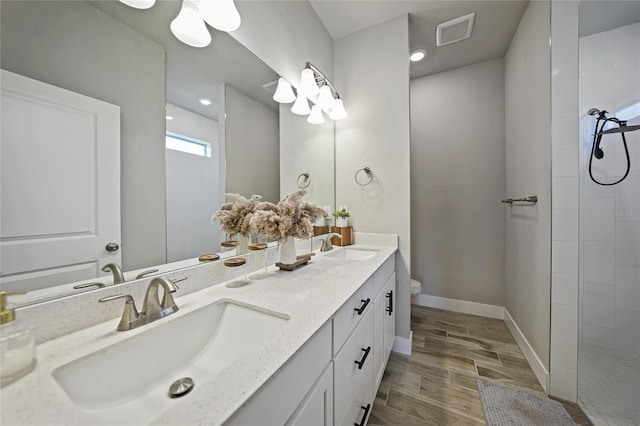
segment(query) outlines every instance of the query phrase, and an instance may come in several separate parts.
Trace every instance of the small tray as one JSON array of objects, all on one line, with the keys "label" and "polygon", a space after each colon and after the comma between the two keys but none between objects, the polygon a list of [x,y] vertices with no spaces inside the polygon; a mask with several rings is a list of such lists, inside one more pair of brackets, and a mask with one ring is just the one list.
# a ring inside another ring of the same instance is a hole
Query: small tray
[{"label": "small tray", "polygon": [[291,264],[284,264],[279,262],[275,264],[280,270],[287,271],[292,271],[301,266],[308,263],[311,258],[311,255],[300,255],[302,256],[297,256],[297,260],[295,263]]}]

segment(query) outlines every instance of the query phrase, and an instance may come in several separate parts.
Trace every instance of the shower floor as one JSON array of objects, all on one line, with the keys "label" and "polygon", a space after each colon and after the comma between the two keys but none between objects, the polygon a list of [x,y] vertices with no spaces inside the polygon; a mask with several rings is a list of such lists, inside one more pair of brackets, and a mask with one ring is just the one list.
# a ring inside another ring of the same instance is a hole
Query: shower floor
[{"label": "shower floor", "polygon": [[625,352],[615,348],[595,344],[579,343],[578,372],[578,404],[596,426],[602,425],[611,426],[640,426],[640,354]]}]

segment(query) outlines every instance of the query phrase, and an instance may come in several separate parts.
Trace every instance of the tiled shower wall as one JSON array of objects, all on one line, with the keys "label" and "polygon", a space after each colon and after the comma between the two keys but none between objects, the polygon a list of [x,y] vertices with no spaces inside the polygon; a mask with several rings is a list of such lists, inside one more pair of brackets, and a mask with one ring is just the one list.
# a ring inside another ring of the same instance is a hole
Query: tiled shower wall
[{"label": "tiled shower wall", "polygon": [[[579,325],[580,341],[604,345],[640,354],[640,131],[626,133],[631,162],[630,175],[616,186],[600,186],[590,180],[588,168],[595,123],[595,117],[586,114],[591,107],[609,111],[610,115],[629,121],[630,126],[640,124],[640,22],[608,31],[586,36],[580,38],[580,97],[579,106],[580,128],[580,274]],[[615,182],[625,174],[627,161],[620,135],[603,136],[602,146],[606,156],[601,160],[593,159],[593,174],[600,182]]]}]

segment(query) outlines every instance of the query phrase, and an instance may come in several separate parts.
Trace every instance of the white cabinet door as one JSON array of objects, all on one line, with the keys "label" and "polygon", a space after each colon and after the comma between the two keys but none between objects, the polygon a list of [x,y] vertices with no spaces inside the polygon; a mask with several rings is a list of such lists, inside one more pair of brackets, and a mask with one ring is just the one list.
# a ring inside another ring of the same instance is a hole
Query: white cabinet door
[{"label": "white cabinet door", "polygon": [[384,358],[385,345],[384,338],[384,318],[387,314],[385,310],[387,299],[385,296],[385,291],[381,290],[376,297],[374,301],[374,331],[373,329],[374,337],[373,356],[374,364],[373,368],[374,374],[374,382],[375,386],[374,391],[377,390],[381,382],[385,367]]},{"label": "white cabinet door", "polygon": [[120,108],[116,106],[3,70],[1,74],[1,139],[0,153],[1,181],[0,267],[4,290],[25,291],[36,290],[45,282],[50,285],[97,277],[101,267],[110,262],[120,262],[120,250],[110,252],[105,249],[108,243],[120,244]]},{"label": "white cabinet door", "polygon": [[333,363],[329,363],[328,367],[289,421],[287,421],[286,426],[330,426],[334,424],[333,419],[334,415],[333,406],[333,400],[334,396],[333,389],[334,384],[333,377]]}]

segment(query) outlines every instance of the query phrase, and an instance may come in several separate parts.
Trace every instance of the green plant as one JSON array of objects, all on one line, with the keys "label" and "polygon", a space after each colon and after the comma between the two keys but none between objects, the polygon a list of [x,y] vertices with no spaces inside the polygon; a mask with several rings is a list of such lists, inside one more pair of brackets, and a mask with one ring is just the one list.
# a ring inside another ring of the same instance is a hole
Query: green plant
[{"label": "green plant", "polygon": [[341,210],[336,210],[333,214],[334,217],[339,218],[345,218],[350,217],[350,213],[343,209]]}]

